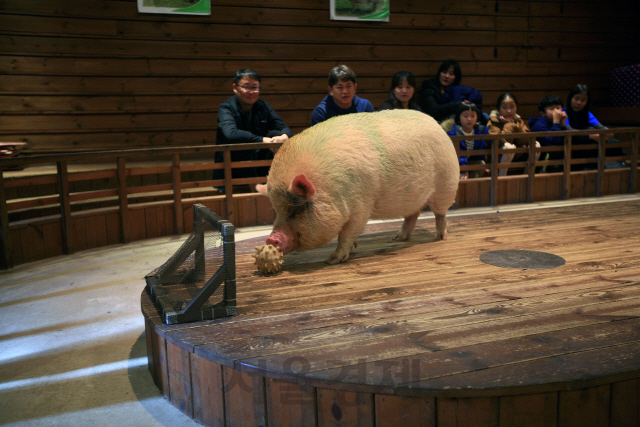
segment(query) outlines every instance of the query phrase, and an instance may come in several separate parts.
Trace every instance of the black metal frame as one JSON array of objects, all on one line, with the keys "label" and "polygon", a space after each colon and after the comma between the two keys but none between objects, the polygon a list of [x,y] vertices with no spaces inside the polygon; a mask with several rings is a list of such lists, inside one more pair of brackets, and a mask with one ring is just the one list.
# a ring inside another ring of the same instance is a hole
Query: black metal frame
[{"label": "black metal frame", "polygon": [[[236,279],[235,256],[235,227],[228,221],[223,219],[201,204],[193,204],[193,230],[191,235],[183,245],[178,249],[176,257],[145,277],[148,291],[159,310],[165,323],[174,324],[231,316],[236,314]],[[165,302],[164,296],[172,291],[166,286],[182,283],[186,280],[194,280],[203,281],[205,277],[193,277],[193,275],[204,271],[205,256],[204,237],[204,225],[206,221],[221,233],[223,248],[223,263],[187,305],[182,310],[178,311]],[[223,284],[223,301],[206,310],[200,310],[213,293]],[[176,274],[175,271],[186,259],[195,250],[195,267],[184,274]]]}]

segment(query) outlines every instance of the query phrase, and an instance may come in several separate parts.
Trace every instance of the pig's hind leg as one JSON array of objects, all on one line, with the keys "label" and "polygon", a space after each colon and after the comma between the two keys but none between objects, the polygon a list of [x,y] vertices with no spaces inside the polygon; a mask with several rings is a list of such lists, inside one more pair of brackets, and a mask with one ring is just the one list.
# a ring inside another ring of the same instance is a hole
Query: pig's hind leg
[{"label": "pig's hind leg", "polygon": [[447,240],[448,234],[448,223],[446,217],[446,213],[441,215],[435,213],[436,227],[436,240]]},{"label": "pig's hind leg", "polygon": [[429,201],[428,206],[435,216],[436,230],[436,240],[447,240],[448,234],[448,222],[446,216],[448,209],[453,203],[455,199],[455,191],[451,191],[448,193],[443,193],[449,197],[441,197],[435,200]]},{"label": "pig's hind leg", "polygon": [[393,240],[398,241],[404,241],[408,240],[411,236],[414,230],[418,218],[421,212],[419,211],[405,218],[401,230],[397,234]]},{"label": "pig's hind leg", "polygon": [[326,262],[329,264],[338,264],[347,260],[353,247],[357,246],[356,239],[362,232],[368,221],[368,217],[352,216],[339,233],[338,238],[338,244],[336,249],[330,256]]}]

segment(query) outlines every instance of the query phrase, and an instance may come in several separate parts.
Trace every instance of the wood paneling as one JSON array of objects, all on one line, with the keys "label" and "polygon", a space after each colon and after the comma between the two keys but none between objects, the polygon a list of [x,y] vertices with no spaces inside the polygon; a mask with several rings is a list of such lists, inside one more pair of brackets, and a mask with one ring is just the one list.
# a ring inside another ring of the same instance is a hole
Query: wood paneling
[{"label": "wood paneling", "polygon": [[175,145],[214,144],[218,105],[231,95],[232,75],[240,68],[253,67],[263,76],[262,97],[270,103],[296,134],[308,126],[311,112],[326,93],[326,75],[333,66],[345,62],[358,73],[358,93],[378,107],[387,97],[391,75],[403,68],[414,72],[419,82],[432,76],[445,58],[459,59],[463,73],[462,84],[477,88],[483,93],[485,112],[491,110],[499,94],[507,90],[517,93],[524,118],[537,115],[537,103],[548,91],[563,97],[578,82],[591,87],[594,109],[608,105],[610,98],[610,74],[613,69],[637,61],[635,43],[640,33],[632,12],[635,1],[617,0],[604,8],[596,1],[549,2],[529,0],[506,2],[491,0],[451,2],[444,0],[429,1],[393,0],[390,23],[330,21],[328,0],[262,2],[213,0],[211,17],[139,14],[134,0],[36,0],[32,1],[4,0],[0,5],[0,141],[27,141],[27,152],[44,152]]},{"label": "wood paneling", "polygon": [[559,415],[558,420],[559,425],[568,427],[589,426],[595,427],[608,425],[610,408],[610,385],[604,385],[599,387],[583,390],[570,391],[560,392],[558,400],[558,411]]},{"label": "wood paneling", "polygon": [[224,402],[223,391],[224,387],[222,367],[207,360],[191,354],[191,362],[192,378],[194,419],[203,425],[212,426],[224,426]]},{"label": "wood paneling", "polygon": [[314,387],[268,379],[270,380],[266,380],[267,390],[267,411],[268,421],[267,425],[277,427],[316,427],[317,418],[316,397],[316,391]]},{"label": "wood paneling", "polygon": [[167,341],[166,347],[167,351],[167,362],[170,396],[170,400],[173,405],[192,418],[193,418],[193,400],[191,380],[191,368],[190,353]]},{"label": "wood paneling", "polygon": [[377,394],[375,398],[376,426],[397,427],[415,426],[430,427],[435,427],[435,412],[435,398],[412,397],[388,395],[383,395]]},{"label": "wood paneling", "polygon": [[225,415],[226,425],[235,426],[245,426],[253,425],[257,426],[266,425],[266,414],[265,381],[263,377],[255,376],[225,366],[222,368],[224,373],[224,389]]}]

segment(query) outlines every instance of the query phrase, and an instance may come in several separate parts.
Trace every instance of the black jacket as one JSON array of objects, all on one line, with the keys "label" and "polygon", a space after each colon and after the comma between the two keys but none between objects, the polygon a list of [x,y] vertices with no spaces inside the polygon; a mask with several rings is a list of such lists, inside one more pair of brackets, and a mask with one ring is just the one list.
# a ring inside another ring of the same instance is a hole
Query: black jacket
[{"label": "black jacket", "polygon": [[263,137],[265,137],[272,131],[278,131],[282,134],[286,134],[290,137],[293,135],[290,129],[270,106],[266,101],[259,99],[255,102],[251,111],[245,114],[241,108],[236,95],[234,96],[224,101],[220,106],[218,113],[218,123],[216,144],[227,144],[257,142],[262,142]]},{"label": "black jacket", "polygon": [[421,94],[421,105],[422,111],[431,116],[437,121],[440,122],[454,115],[461,103],[460,101],[449,102],[444,104],[438,103],[438,100],[442,95],[439,84],[436,78],[423,81],[420,96]]}]

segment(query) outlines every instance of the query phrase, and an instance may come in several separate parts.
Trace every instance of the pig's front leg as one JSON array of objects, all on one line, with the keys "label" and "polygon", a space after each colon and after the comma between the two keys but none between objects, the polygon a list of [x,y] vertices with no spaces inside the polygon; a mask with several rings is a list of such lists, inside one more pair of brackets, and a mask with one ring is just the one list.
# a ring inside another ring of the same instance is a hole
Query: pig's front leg
[{"label": "pig's front leg", "polygon": [[361,234],[368,220],[368,217],[352,217],[343,227],[338,236],[338,244],[336,249],[330,256],[327,261],[328,264],[337,264],[347,260],[353,247],[357,246],[356,240],[357,236]]},{"label": "pig's front leg", "polygon": [[416,213],[405,218],[401,229],[393,240],[398,241],[405,241],[409,239],[413,232],[419,216],[421,211],[416,212]]}]

